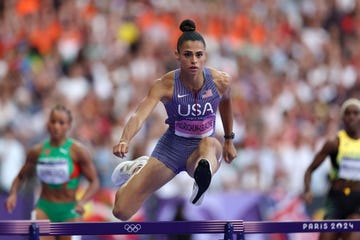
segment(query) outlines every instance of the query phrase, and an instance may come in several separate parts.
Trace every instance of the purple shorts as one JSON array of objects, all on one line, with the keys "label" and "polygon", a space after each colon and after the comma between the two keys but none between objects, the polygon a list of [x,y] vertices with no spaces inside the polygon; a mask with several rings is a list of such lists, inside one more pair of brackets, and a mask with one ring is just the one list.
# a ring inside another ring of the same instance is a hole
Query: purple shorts
[{"label": "purple shorts", "polygon": [[190,156],[198,146],[201,140],[196,138],[186,138],[177,136],[168,129],[164,134],[159,140],[154,149],[151,156],[157,159],[163,163],[176,174],[180,173],[182,171],[186,171],[186,162]]}]

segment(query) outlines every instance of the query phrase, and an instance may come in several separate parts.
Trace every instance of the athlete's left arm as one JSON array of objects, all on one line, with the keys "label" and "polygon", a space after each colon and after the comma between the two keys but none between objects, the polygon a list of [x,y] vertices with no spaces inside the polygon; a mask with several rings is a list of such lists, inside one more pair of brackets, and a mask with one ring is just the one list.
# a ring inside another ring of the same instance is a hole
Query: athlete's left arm
[{"label": "athlete's left arm", "polygon": [[[221,95],[222,93],[222,98],[219,104],[219,110],[224,130],[224,135],[231,135],[233,131],[233,113],[232,109],[231,90],[231,78],[227,73],[223,72],[217,72],[217,76],[219,80],[217,83],[218,89]],[[237,151],[233,143],[233,139],[224,139],[223,152],[224,159],[227,163],[231,163],[233,159],[237,156]]]},{"label": "athlete's left arm", "polygon": [[95,165],[94,165],[90,154],[88,150],[84,145],[79,142],[75,141],[72,147],[72,152],[74,155],[74,159],[79,166],[80,168],[81,174],[86,178],[89,183],[84,193],[77,203],[76,209],[79,213],[83,213],[84,211],[83,205],[87,202],[94,196],[99,189],[100,185],[97,172],[96,171]]}]

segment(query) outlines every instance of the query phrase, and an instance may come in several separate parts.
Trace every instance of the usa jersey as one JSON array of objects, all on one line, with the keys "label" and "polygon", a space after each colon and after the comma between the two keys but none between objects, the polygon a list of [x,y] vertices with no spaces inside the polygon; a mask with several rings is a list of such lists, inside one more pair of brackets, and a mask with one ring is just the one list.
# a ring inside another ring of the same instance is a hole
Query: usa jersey
[{"label": "usa jersey", "polygon": [[172,99],[164,105],[167,112],[168,117],[165,122],[169,125],[169,129],[177,136],[188,138],[202,138],[215,135],[216,113],[221,97],[218,92],[209,69],[204,68],[204,83],[201,89],[197,92],[193,92],[184,87],[180,79],[180,69],[175,70],[174,79],[174,87]]}]

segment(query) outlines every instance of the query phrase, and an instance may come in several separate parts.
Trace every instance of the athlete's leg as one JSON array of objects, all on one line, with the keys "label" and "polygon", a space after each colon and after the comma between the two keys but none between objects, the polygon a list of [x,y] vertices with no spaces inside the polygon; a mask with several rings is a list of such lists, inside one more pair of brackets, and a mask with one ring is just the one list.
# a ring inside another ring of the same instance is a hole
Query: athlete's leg
[{"label": "athlete's leg", "polygon": [[162,162],[154,158],[149,158],[147,164],[138,172],[130,177],[130,179],[119,188],[116,193],[113,211],[114,216],[123,221],[130,219],[137,211],[143,204],[146,199],[153,193],[177,175],[171,170],[165,166]]},{"label": "athlete's leg", "polygon": [[341,234],[334,232],[322,232],[321,234],[320,232],[319,239],[320,240],[337,240],[339,239],[339,235]]},{"label": "athlete's leg", "polygon": [[[35,208],[33,213],[34,215],[34,219],[39,220],[49,220],[49,218],[44,211],[38,208]],[[53,240],[56,238],[52,236],[42,236],[41,235],[40,240]]]},{"label": "athlete's leg", "polygon": [[[48,219],[53,222],[77,222],[81,220],[81,215],[75,212],[74,211],[75,206],[76,202],[68,203],[60,203],[50,202],[40,198],[37,203],[37,206],[35,210],[35,214],[34,218],[36,219],[43,220],[49,220]],[[59,236],[53,237],[49,236],[45,237],[46,236],[39,238],[42,240],[48,240],[52,239],[63,240],[71,240],[73,236]]]},{"label": "athlete's leg", "polygon": [[[56,240],[70,240],[81,239],[81,236],[58,236],[57,235]],[[78,222],[82,221],[82,217],[74,217],[76,218],[72,218],[65,221],[66,222]]]},{"label": "athlete's leg", "polygon": [[211,166],[211,171],[213,175],[217,171],[220,166],[220,160],[222,157],[222,145],[216,138],[208,137],[201,140],[198,147],[190,156],[187,161],[187,165],[186,166],[188,174],[192,177],[194,177],[194,173],[196,168],[198,164],[201,159],[205,159],[209,162]]},{"label": "athlete's leg", "polygon": [[74,238],[71,236],[58,236],[57,235],[56,240],[71,240]]},{"label": "athlete's leg", "polygon": [[[360,239],[360,232],[349,232],[344,234],[344,240],[356,240]],[[353,220],[360,219],[360,214],[353,214],[347,219]]]},{"label": "athlete's leg", "polygon": [[214,138],[204,138],[200,142],[198,147],[190,156],[187,162],[187,170],[190,176],[192,176],[195,180],[193,188],[193,192],[191,198],[191,202],[194,204],[200,204],[202,201],[203,195],[208,188],[211,182],[212,175],[218,170],[222,156],[222,147],[218,140]]}]

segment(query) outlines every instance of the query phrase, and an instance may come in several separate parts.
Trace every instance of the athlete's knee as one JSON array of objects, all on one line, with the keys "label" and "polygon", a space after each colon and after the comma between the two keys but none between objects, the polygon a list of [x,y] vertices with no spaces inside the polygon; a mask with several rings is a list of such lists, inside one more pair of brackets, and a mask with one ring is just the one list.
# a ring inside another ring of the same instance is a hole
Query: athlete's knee
[{"label": "athlete's knee", "polygon": [[125,221],[129,219],[135,214],[136,210],[133,210],[134,208],[133,204],[129,202],[128,203],[126,199],[122,198],[117,194],[115,199],[114,206],[112,212],[115,217],[123,221]]},{"label": "athlete's knee", "polygon": [[349,215],[347,219],[359,219],[360,218],[360,214],[359,213],[355,213],[350,215]]},{"label": "athlete's knee", "polygon": [[125,200],[123,199],[117,199],[119,200],[115,201],[114,206],[112,212],[114,216],[120,220],[125,221],[129,220],[137,212],[141,206],[143,202],[140,202],[132,200],[132,201],[127,198]]},{"label": "athlete's knee", "polygon": [[117,206],[119,205],[114,205],[114,207],[112,211],[113,215],[117,218],[122,221],[126,221],[130,219],[133,215],[134,213],[130,211],[125,207]]},{"label": "athlete's knee", "polygon": [[126,202],[127,201],[125,196],[123,193],[122,189],[121,188],[116,192],[115,199],[115,200],[112,212],[115,217],[123,221],[130,219],[133,214],[133,213],[131,210],[131,204]]},{"label": "athlete's knee", "polygon": [[131,191],[131,188],[126,188],[128,187],[124,186],[117,191],[115,196],[115,200],[112,212],[115,217],[123,221],[125,221],[131,218],[137,211],[141,206],[143,202],[143,198],[142,194],[136,191]]}]

